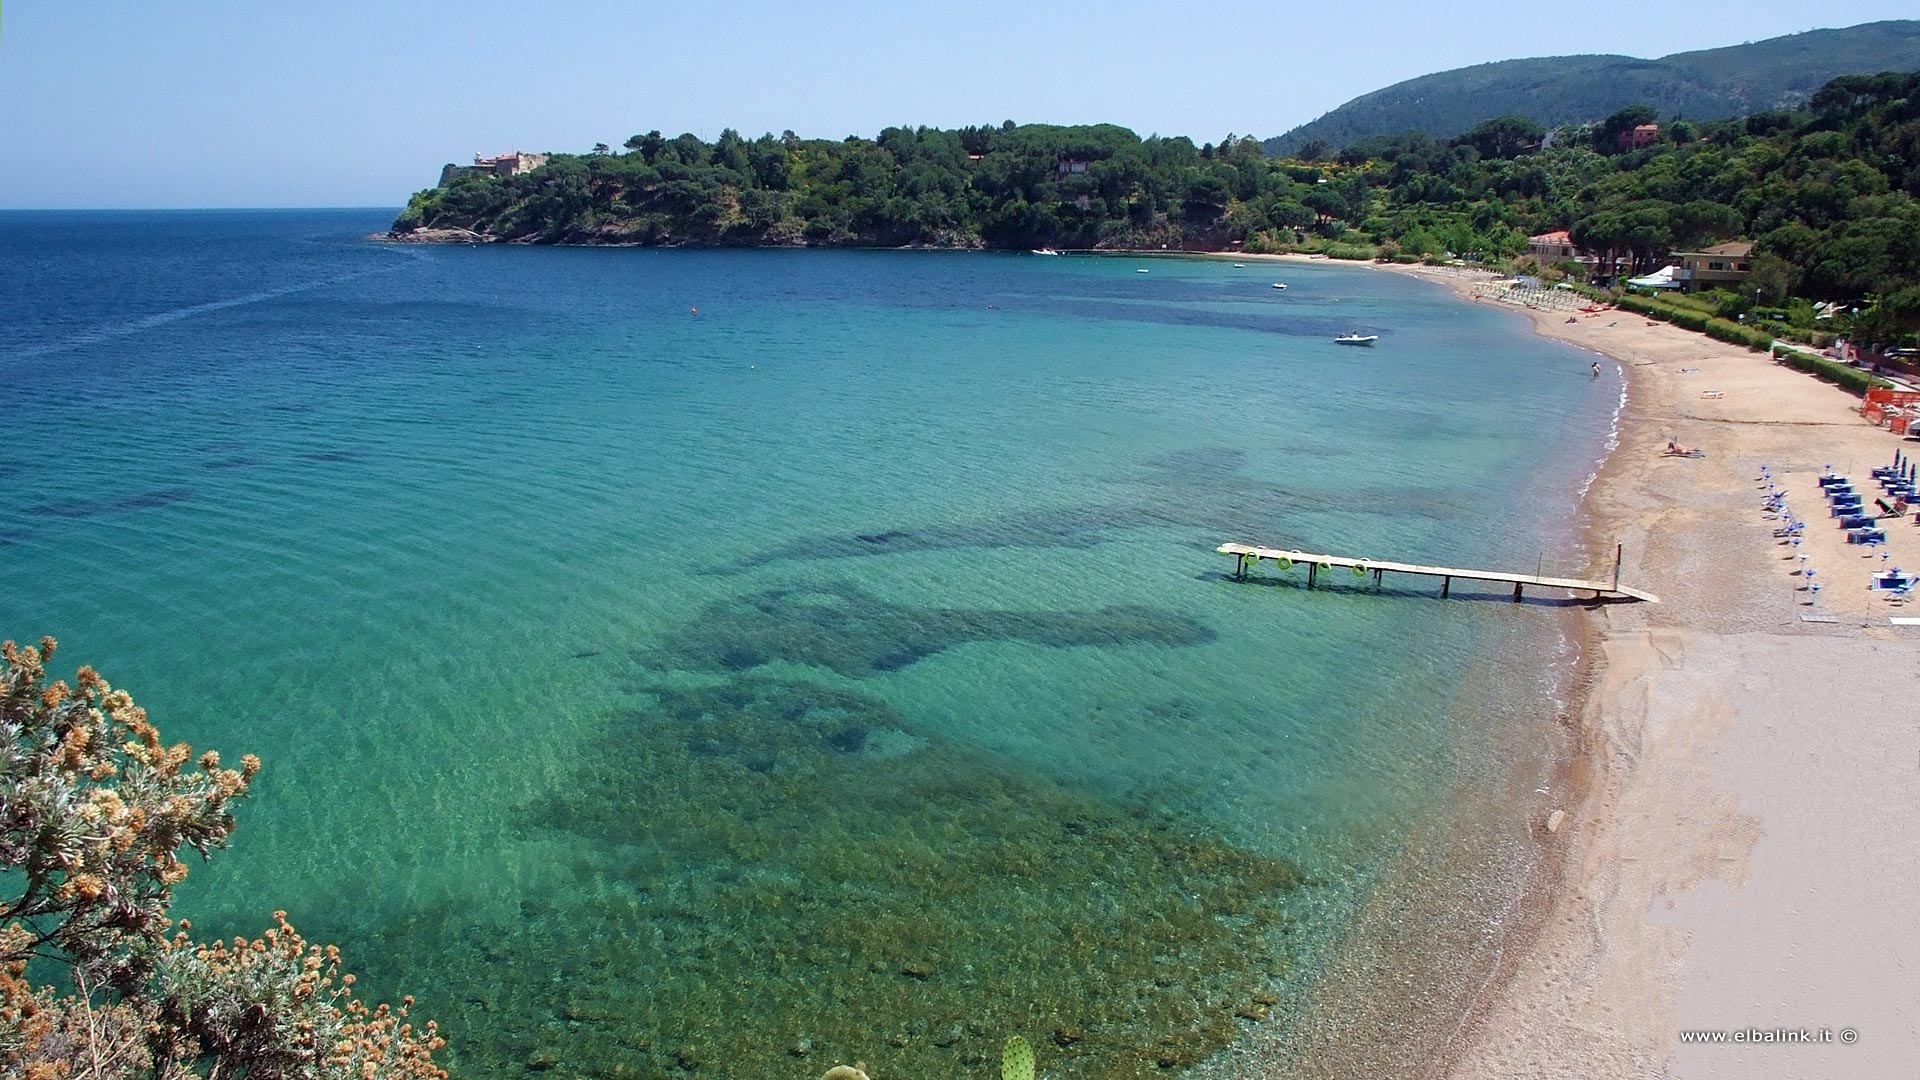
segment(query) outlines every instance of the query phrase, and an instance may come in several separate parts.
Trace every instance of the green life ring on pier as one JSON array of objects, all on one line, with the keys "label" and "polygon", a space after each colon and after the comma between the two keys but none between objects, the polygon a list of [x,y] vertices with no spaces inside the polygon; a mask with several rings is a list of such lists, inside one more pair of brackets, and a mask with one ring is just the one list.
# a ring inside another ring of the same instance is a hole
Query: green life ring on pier
[{"label": "green life ring on pier", "polygon": [[1356,578],[1364,579],[1370,572],[1370,568],[1363,562],[1358,562],[1351,567],[1353,574]]},{"label": "green life ring on pier", "polygon": [[1276,561],[1279,567],[1283,571],[1289,571],[1293,568],[1294,564],[1293,560],[1286,555],[1276,556]]},{"label": "green life ring on pier", "polygon": [[1331,563],[1323,561],[1317,564],[1318,570],[1325,573],[1330,573],[1332,569]]}]

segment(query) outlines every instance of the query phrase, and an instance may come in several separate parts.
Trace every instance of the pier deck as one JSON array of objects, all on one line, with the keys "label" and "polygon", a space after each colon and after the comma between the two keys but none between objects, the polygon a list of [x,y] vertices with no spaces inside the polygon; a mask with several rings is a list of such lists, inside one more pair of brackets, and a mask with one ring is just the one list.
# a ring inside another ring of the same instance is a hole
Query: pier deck
[{"label": "pier deck", "polygon": [[1424,565],[1268,548],[1238,543],[1224,543],[1217,548],[1218,553],[1236,556],[1236,577],[1244,578],[1254,562],[1265,561],[1283,565],[1282,559],[1295,566],[1305,565],[1308,572],[1308,586],[1313,588],[1320,570],[1338,568],[1362,571],[1353,576],[1362,579],[1370,576],[1377,585],[1388,572],[1441,579],[1441,597],[1449,596],[1451,582],[1455,579],[1511,584],[1514,588],[1513,599],[1518,603],[1525,587],[1559,589],[1578,592],[1590,591],[1598,598],[1616,598],[1653,603],[1659,602],[1658,597],[1648,592],[1619,585],[1617,577],[1618,562],[1614,580],[1594,580]]}]

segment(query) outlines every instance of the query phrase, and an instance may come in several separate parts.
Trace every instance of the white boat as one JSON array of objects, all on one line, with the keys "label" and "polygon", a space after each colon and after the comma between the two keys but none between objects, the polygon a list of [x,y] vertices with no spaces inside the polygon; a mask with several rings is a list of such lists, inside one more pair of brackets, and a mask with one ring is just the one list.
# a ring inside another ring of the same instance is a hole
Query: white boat
[{"label": "white boat", "polygon": [[1149,273],[1149,270],[1146,268],[1136,268],[1136,273],[1144,274]]},{"label": "white boat", "polygon": [[1038,249],[1032,249],[1032,253],[1037,255],[1052,256],[1057,256],[1062,253],[1049,247],[1045,247]]},{"label": "white boat", "polygon": [[1285,290],[1288,286],[1283,283],[1274,283],[1271,287],[1277,290]]},{"label": "white boat", "polygon": [[1235,263],[1231,265],[1235,268],[1244,268],[1246,264],[1242,263]]},{"label": "white boat", "polygon": [[1372,346],[1378,339],[1378,335],[1362,335],[1356,332],[1334,338],[1335,344],[1366,346]]}]

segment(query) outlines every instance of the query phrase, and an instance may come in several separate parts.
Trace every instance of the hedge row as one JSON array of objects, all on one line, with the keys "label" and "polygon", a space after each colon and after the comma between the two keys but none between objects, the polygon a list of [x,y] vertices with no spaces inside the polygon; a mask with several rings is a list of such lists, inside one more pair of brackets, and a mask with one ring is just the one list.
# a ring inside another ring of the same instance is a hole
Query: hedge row
[{"label": "hedge row", "polygon": [[1857,368],[1793,349],[1782,349],[1775,355],[1778,360],[1800,370],[1832,382],[1846,390],[1864,396],[1869,389],[1890,384]]},{"label": "hedge row", "polygon": [[[1616,301],[1620,308],[1665,321],[1731,344],[1740,345],[1759,352],[1772,352],[1773,335],[1760,328],[1751,327],[1644,297],[1625,295]],[[1775,358],[1795,368],[1831,382],[1851,392],[1862,395],[1871,388],[1890,384],[1854,367],[1793,349],[1780,349]]]},{"label": "hedge row", "polygon": [[1768,351],[1774,338],[1771,334],[1698,311],[1632,295],[1624,295],[1617,301],[1619,307],[1670,323],[1728,343],[1745,346],[1756,351]]}]

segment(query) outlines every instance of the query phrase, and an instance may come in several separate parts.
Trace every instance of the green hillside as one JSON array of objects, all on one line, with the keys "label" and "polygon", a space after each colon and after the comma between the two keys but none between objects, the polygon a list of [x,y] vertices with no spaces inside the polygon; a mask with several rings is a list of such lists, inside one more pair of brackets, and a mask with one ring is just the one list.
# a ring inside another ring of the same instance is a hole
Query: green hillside
[{"label": "green hillside", "polygon": [[1268,154],[1291,155],[1313,140],[1337,149],[1369,137],[1417,131],[1443,138],[1458,135],[1490,116],[1523,115],[1547,127],[1597,120],[1633,103],[1651,103],[1664,115],[1706,120],[1798,106],[1827,81],[1840,75],[1920,69],[1920,21],[1903,20],[1808,32],[1722,48],[1670,55],[1652,60],[1610,55],[1586,55],[1508,60],[1427,75],[1369,93],[1263,144]]}]

